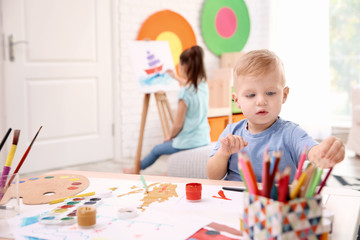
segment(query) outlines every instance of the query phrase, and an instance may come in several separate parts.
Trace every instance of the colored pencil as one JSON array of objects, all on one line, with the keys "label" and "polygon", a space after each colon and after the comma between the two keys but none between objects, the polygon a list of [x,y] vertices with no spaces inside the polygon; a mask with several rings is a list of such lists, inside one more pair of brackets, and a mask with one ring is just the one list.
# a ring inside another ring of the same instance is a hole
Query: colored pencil
[{"label": "colored pencil", "polygon": [[16,129],[14,132],[13,142],[7,157],[7,159],[3,168],[3,170],[0,181],[0,200],[1,200],[4,194],[4,188],[6,184],[7,178],[9,174],[14,156],[16,151],[18,142],[19,140],[20,130]]},{"label": "colored pencil", "polygon": [[12,130],[10,127],[2,140],[0,144],[0,152],[7,139],[9,135]]},{"label": "colored pencil", "polygon": [[241,176],[243,182],[245,186],[247,192],[249,192],[249,190],[246,182],[244,176],[243,170],[242,170],[240,162],[238,160],[238,166],[239,172]]},{"label": "colored pencil", "polygon": [[287,200],[288,191],[289,187],[289,183],[291,170],[289,166],[287,166],[284,170],[283,174],[280,178],[279,182],[278,195],[278,200],[282,202],[286,202]]},{"label": "colored pencil", "polygon": [[[278,200],[278,188],[275,183],[274,185],[273,183],[271,190],[271,194],[270,194],[272,199],[277,200]],[[275,176],[276,183],[277,182],[280,180],[280,174],[278,171]]]},{"label": "colored pencil", "polygon": [[269,186],[270,167],[270,158],[267,152],[265,152],[264,157],[262,176],[262,196],[266,197],[270,197],[270,190],[271,186]]},{"label": "colored pencil", "polygon": [[307,175],[305,171],[301,174],[301,175],[299,179],[299,180],[294,181],[295,183],[293,184],[295,184],[291,190],[290,194],[290,198],[292,199],[296,198],[299,193],[302,186],[305,181],[306,175]]},{"label": "colored pencil", "polygon": [[7,185],[7,187],[9,187],[13,179],[14,178],[16,173],[18,173],[18,172],[23,164],[27,156],[30,151],[31,148],[39,133],[42,128],[42,126],[41,126],[32,140],[30,144],[22,157],[15,170],[10,180]]},{"label": "colored pencil", "polygon": [[247,155],[245,154],[247,153],[244,153],[244,157],[245,163],[247,167],[247,169],[249,172],[251,181],[252,181],[254,188],[254,192],[255,190],[254,194],[256,195],[260,195],[259,188],[258,190],[257,182],[254,171],[252,167],[252,165]]},{"label": "colored pencil", "polygon": [[274,165],[271,175],[270,174],[269,185],[270,187],[268,188],[272,188],[273,184],[274,186],[274,181],[277,171],[278,167],[282,154],[283,153],[279,150],[278,152],[274,153],[275,156]]},{"label": "colored pencil", "polygon": [[314,196],[316,187],[318,185],[321,178],[322,173],[322,169],[317,168],[315,173],[306,192],[306,194],[305,196],[309,198]]},{"label": "colored pencil", "polygon": [[318,188],[317,194],[321,194],[320,193],[326,182],[333,169],[333,167],[331,167],[327,173],[326,177],[324,179],[321,184],[319,190]]},{"label": "colored pencil", "polygon": [[[266,173],[265,164],[268,157],[268,146],[266,146],[265,151],[263,155],[263,160],[262,175],[262,184],[264,184],[265,180],[265,171]],[[264,190],[264,187],[263,188]]]},{"label": "colored pencil", "polygon": [[143,183],[144,187],[146,192],[148,193],[148,188],[145,180],[143,176],[141,175],[140,175],[142,183]]},{"label": "colored pencil", "polygon": [[302,170],[304,162],[306,159],[307,149],[307,145],[302,152],[300,156],[300,157],[297,170],[295,175],[295,179],[298,180],[300,177]]},{"label": "colored pencil", "polygon": [[305,180],[302,187],[301,186],[300,193],[300,197],[305,197],[306,193],[307,190],[311,181],[313,176],[316,169],[316,168],[313,164],[309,164],[309,166],[306,170],[306,175]]},{"label": "colored pencil", "polygon": [[251,178],[248,168],[248,167],[245,162],[244,155],[242,153],[238,153],[239,161],[240,165],[241,163],[241,167],[244,177],[244,179],[248,188],[248,191],[252,194],[256,194],[255,185]]}]

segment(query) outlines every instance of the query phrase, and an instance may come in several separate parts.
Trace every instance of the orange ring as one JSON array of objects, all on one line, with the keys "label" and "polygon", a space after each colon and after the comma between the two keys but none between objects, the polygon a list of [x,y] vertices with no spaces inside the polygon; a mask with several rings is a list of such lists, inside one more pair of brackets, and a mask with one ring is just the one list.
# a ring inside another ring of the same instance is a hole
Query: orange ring
[{"label": "orange ring", "polygon": [[[196,38],[192,28],[185,18],[178,14],[172,11],[168,10],[164,10],[155,13],[148,17],[142,25],[138,33],[137,40],[156,40],[159,35],[164,32],[171,32],[177,36],[181,42],[182,49],[181,49],[179,56],[173,56],[174,59],[178,59],[182,51],[196,45]],[[176,68],[178,75],[179,73],[178,64],[176,64]],[[172,55],[175,49],[171,49]]]}]

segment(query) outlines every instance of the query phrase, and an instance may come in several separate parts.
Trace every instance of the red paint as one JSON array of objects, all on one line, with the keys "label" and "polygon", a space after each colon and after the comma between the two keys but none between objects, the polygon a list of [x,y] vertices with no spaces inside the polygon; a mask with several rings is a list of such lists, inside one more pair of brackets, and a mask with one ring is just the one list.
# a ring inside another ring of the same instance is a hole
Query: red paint
[{"label": "red paint", "polygon": [[158,192],[164,192],[162,191],[166,190],[167,186],[163,186],[161,190]]},{"label": "red paint", "polygon": [[63,209],[66,209],[74,207],[74,205],[64,205],[59,208]]},{"label": "red paint", "polygon": [[190,183],[186,184],[186,196],[187,200],[200,200],[201,198],[202,185],[199,183]]},{"label": "red paint", "polygon": [[71,190],[75,190],[79,188],[77,187],[69,187],[66,189]]},{"label": "red paint", "polygon": [[76,198],[72,199],[72,201],[81,201],[85,199],[86,198]]},{"label": "red paint", "polygon": [[214,196],[212,197],[217,198],[225,200],[230,200],[232,199],[227,198],[222,190],[221,190],[218,192],[219,196]]}]

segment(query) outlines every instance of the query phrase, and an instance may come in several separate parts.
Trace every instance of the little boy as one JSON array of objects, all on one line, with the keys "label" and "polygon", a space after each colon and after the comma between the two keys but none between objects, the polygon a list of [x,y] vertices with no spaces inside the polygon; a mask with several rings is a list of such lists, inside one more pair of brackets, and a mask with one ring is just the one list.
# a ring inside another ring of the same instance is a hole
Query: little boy
[{"label": "little boy", "polygon": [[232,96],[235,103],[242,111],[246,119],[239,122],[228,125],[221,135],[207,163],[207,172],[209,179],[221,179],[241,181],[241,179],[238,168],[238,158],[237,153],[241,150],[246,152],[252,164],[258,182],[261,181],[263,155],[267,146],[270,155],[275,151],[282,150],[282,156],[279,166],[279,170],[283,171],[286,166],[291,166],[291,179],[295,178],[294,177],[300,156],[306,146],[308,150],[307,158],[316,165],[321,168],[328,168],[343,160],[345,155],[345,148],[343,143],[338,138],[331,136],[327,138],[319,144],[314,140],[298,125],[290,121],[286,121],[279,117],[282,105],[286,100],[289,93],[289,89],[286,85],[284,73],[283,64],[277,55],[268,50],[255,50],[249,52],[241,57],[234,69],[234,87],[235,91]]}]

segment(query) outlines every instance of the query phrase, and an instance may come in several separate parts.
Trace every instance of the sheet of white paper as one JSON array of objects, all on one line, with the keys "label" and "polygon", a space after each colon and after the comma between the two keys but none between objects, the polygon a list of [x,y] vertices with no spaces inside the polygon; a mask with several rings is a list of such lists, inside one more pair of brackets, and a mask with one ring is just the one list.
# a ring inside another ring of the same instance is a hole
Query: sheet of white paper
[{"label": "sheet of white paper", "polygon": [[[105,191],[109,188],[117,187],[112,196],[108,198],[103,198],[103,204],[98,207],[97,212],[97,223],[94,227],[87,229],[79,228],[76,224],[63,226],[61,225],[52,226],[40,224],[36,220],[38,215],[46,211],[52,210],[64,203],[60,203],[55,205],[42,205],[27,207],[33,211],[28,210],[15,217],[8,220],[10,226],[13,234],[16,239],[23,239],[23,236],[28,236],[49,239],[87,239],[91,238],[116,239],[149,239],[150,236],[153,239],[177,239],[176,236],[180,239],[185,239],[193,234],[198,230],[211,222],[215,222],[239,229],[239,216],[243,209],[242,202],[243,195],[239,192],[224,191],[226,197],[232,200],[226,200],[212,197],[217,196],[222,187],[203,185],[202,191],[202,200],[195,202],[186,200],[185,183],[146,182],[149,187],[149,194],[146,194],[140,178],[138,181],[125,181],[118,179],[110,179],[90,178],[90,186],[85,192],[97,191],[97,193]],[[138,210],[138,216],[132,219],[124,220],[118,217],[117,211],[122,207],[137,207],[142,206],[142,210]],[[167,199],[159,195],[159,199],[151,200],[148,204],[144,204],[146,197],[151,195],[151,191],[156,192],[155,189],[167,190],[176,189],[172,193],[170,192],[171,197]]]}]

